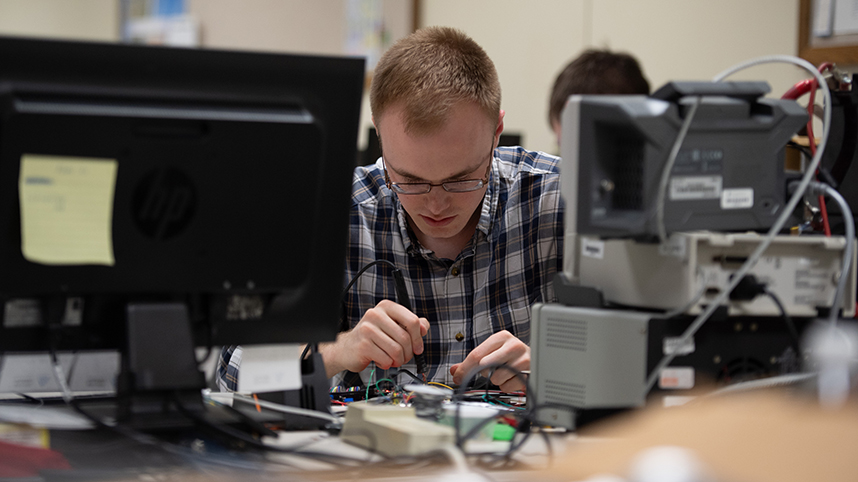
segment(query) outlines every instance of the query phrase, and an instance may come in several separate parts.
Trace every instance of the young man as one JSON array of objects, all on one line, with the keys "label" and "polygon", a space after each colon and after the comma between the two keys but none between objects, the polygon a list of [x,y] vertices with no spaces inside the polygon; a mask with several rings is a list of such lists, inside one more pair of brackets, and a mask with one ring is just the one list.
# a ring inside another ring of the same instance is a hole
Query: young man
[{"label": "young man", "polygon": [[429,380],[447,384],[462,384],[464,375],[479,369],[505,392],[523,389],[522,379],[509,370],[487,370],[505,364],[518,371],[530,369],[530,310],[532,303],[553,301],[552,277],[562,266],[563,217],[560,198],[558,158],[520,148],[496,148],[503,127],[504,111],[500,109],[501,92],[495,67],[482,48],[464,34],[452,28],[433,27],[422,29],[396,43],[383,56],[374,71],[370,96],[373,119],[383,154],[376,164],[356,169],[353,190],[346,283],[366,265],[377,260],[387,260],[403,273],[412,311],[397,303],[391,268],[379,264],[360,276],[346,295],[344,314],[348,327],[334,342],[320,346],[328,377],[344,371],[361,372],[372,364],[381,369],[404,366],[415,372],[414,354],[422,354],[426,360]]},{"label": "young man", "polygon": [[548,121],[559,143],[561,130],[560,117],[569,96],[575,94],[649,94],[650,86],[642,71],[638,62],[633,56],[623,53],[614,53],[607,50],[588,49],[571,61],[556,77],[550,96]]}]

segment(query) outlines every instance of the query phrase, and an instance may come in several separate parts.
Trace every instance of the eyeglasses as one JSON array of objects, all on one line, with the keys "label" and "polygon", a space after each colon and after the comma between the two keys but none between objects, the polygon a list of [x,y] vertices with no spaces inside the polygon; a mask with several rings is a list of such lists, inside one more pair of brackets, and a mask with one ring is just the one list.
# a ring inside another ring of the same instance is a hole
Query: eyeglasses
[{"label": "eyeglasses", "polygon": [[[385,166],[384,170],[385,182],[389,189],[399,194],[406,195],[426,194],[430,192],[433,187],[441,186],[446,191],[452,193],[462,193],[475,191],[487,185],[492,163],[490,162],[482,179],[471,179],[452,181],[448,181],[440,183],[430,183],[426,182],[408,183],[391,182]],[[494,147],[494,143],[492,143],[492,149],[490,155],[493,159]],[[384,159],[382,153],[382,162],[384,166]]]}]

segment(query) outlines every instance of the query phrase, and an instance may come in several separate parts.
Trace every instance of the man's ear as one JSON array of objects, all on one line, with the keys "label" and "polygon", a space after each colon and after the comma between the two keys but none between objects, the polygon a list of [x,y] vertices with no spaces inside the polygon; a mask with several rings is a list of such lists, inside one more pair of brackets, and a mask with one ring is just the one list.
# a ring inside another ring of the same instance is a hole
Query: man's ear
[{"label": "man's ear", "polygon": [[498,122],[494,136],[497,141],[504,129],[503,119],[505,114],[505,112],[502,108],[499,112]]}]

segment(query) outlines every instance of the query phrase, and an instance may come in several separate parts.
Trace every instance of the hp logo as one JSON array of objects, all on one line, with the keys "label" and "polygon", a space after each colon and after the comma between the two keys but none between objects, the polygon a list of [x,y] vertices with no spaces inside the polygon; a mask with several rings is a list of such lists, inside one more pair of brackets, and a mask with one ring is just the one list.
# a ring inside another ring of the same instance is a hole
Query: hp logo
[{"label": "hp logo", "polygon": [[196,204],[196,194],[193,184],[188,176],[182,171],[172,168],[157,168],[143,177],[135,189],[132,202],[133,216],[136,224],[143,233],[157,240],[165,240],[175,237],[187,228],[195,212]]}]

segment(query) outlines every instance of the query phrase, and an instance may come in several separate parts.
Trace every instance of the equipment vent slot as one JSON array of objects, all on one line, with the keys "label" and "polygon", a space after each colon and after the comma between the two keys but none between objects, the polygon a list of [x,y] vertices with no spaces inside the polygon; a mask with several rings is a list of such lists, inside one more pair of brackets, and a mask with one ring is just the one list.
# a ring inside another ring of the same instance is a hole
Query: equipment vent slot
[{"label": "equipment vent slot", "polygon": [[544,390],[540,403],[556,403],[564,405],[583,406],[585,398],[586,386],[582,384],[565,382],[557,380],[550,379],[545,381]]},{"label": "equipment vent slot", "polygon": [[552,348],[556,348],[564,350],[570,350],[586,352],[587,348],[587,323],[584,321],[548,317],[546,325],[546,346]]}]

